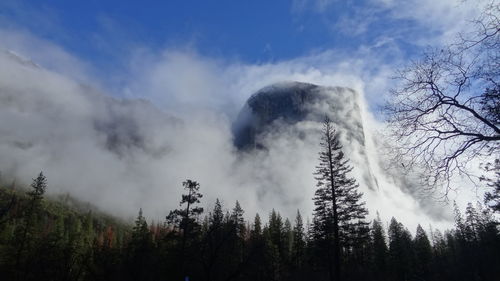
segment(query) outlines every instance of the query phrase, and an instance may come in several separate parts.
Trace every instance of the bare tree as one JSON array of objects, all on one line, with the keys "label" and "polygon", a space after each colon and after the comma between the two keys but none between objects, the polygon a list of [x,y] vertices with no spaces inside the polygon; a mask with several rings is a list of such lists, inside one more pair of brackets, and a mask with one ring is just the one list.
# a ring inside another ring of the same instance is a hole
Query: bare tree
[{"label": "bare tree", "polygon": [[408,169],[418,169],[422,174],[423,184],[430,188],[445,183],[447,193],[450,188],[450,178],[455,175],[466,176],[473,179],[469,164],[475,161],[491,161],[489,156],[499,157],[500,139],[500,21],[500,5],[492,1],[479,18],[472,22],[475,31],[459,35],[455,43],[448,45],[445,49],[427,51],[421,59],[413,62],[406,68],[397,72],[398,86],[391,91],[390,99],[386,104],[385,109],[392,136],[396,138],[397,155],[402,166]]}]

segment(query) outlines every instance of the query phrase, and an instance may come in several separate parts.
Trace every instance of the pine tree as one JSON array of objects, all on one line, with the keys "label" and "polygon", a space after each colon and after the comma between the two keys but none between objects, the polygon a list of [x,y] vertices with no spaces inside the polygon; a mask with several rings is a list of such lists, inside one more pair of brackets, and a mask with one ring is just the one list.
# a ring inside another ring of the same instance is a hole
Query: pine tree
[{"label": "pine tree", "polygon": [[182,183],[184,188],[189,193],[183,194],[180,202],[180,206],[186,205],[185,209],[177,209],[170,212],[166,217],[167,223],[182,231],[182,235],[180,251],[181,258],[180,261],[181,266],[180,267],[182,273],[186,276],[186,255],[187,257],[186,249],[190,241],[194,239],[199,230],[199,225],[196,220],[203,211],[203,208],[195,205],[200,203],[200,199],[203,195],[199,192],[200,186],[197,182],[188,179]]},{"label": "pine tree", "polygon": [[132,232],[132,236],[128,246],[127,267],[127,271],[130,272],[130,276],[132,280],[149,280],[153,247],[152,234],[145,219],[141,208],[136,219]]},{"label": "pine tree", "polygon": [[446,278],[450,276],[450,271],[453,270],[453,266],[450,261],[450,250],[444,237],[442,233],[437,229],[433,230],[432,241],[433,262],[431,266],[431,270],[433,274],[433,280],[446,280]]},{"label": "pine tree", "polygon": [[400,223],[393,217],[390,223],[388,232],[389,240],[389,258],[391,270],[393,274],[392,280],[407,280],[413,276],[414,260],[413,244],[410,232]]},{"label": "pine tree", "polygon": [[[262,279],[272,281],[277,281],[281,280],[281,270],[282,272],[281,263],[281,257],[278,244],[276,242],[276,227],[272,232],[270,226],[266,225],[263,229],[264,255],[264,264],[265,272]],[[281,220],[281,217],[278,218]]]},{"label": "pine tree", "polygon": [[[491,188],[491,191],[485,193],[485,199],[484,197],[485,204],[489,207],[495,212],[500,213],[500,159],[496,159],[492,165],[487,165],[486,170],[495,172],[495,178],[488,178],[484,176],[480,179],[487,182],[487,186]],[[498,96],[498,90],[497,93]]]},{"label": "pine tree", "polygon": [[222,208],[222,206],[218,198],[217,197],[213,211],[210,214],[209,219],[210,227],[214,229],[220,229],[222,226],[224,218],[224,214]]},{"label": "pine tree", "polygon": [[303,223],[301,214],[298,209],[293,230],[293,234],[292,257],[292,262],[295,268],[300,268],[303,263],[303,257],[305,253],[305,239]]},{"label": "pine tree", "polygon": [[43,172],[40,172],[37,178],[33,180],[32,185],[31,183],[32,190],[27,192],[27,195],[30,196],[32,202],[34,202],[39,203],[43,196],[46,190],[47,184],[47,180],[45,176],[44,177]]},{"label": "pine tree", "polygon": [[291,254],[293,242],[293,231],[291,223],[289,219],[287,218],[284,223],[283,230],[283,260],[285,263],[289,263],[291,258]]},{"label": "pine tree", "polygon": [[223,258],[227,258],[228,251],[223,247],[227,245],[228,236],[228,232],[224,218],[224,214],[222,209],[222,205],[218,199],[216,199],[215,206],[208,216],[207,224],[200,253],[202,258],[202,262],[206,280],[216,280],[221,279],[221,274],[228,271],[223,269],[222,263],[224,264]]},{"label": "pine tree", "polygon": [[35,222],[36,224],[35,218],[39,213],[40,205],[47,187],[47,180],[41,171],[36,179],[35,178],[30,186],[32,189],[26,193],[30,197],[29,204],[24,215],[24,222],[18,230],[18,235],[15,236],[15,245],[17,245],[15,260],[16,280],[24,279],[24,278],[28,273],[28,268],[22,264],[27,262],[23,261],[23,257],[30,249],[34,241],[32,236],[35,236],[34,230]]},{"label": "pine tree", "polygon": [[320,145],[319,162],[315,174],[317,182],[317,189],[313,199],[315,205],[313,223],[313,231],[316,240],[322,240],[326,243],[327,251],[331,251],[332,261],[329,268],[331,280],[340,280],[341,276],[341,257],[342,247],[349,247],[350,239],[356,236],[357,232],[365,228],[367,224],[364,220],[368,212],[361,200],[362,194],[358,190],[358,185],[354,179],[348,176],[352,169],[342,150],[338,136],[329,119],[325,117]]},{"label": "pine tree", "polygon": [[141,209],[140,207],[138,215],[135,221],[135,224],[132,230],[132,241],[137,242],[142,244],[142,243],[146,241],[150,241],[152,237],[145,218],[143,215],[142,207]]},{"label": "pine tree", "polygon": [[427,235],[423,229],[419,224],[417,228],[415,237],[413,242],[416,260],[415,265],[415,271],[416,275],[419,280],[430,280],[430,272],[432,260],[432,250],[430,242]]},{"label": "pine tree", "polygon": [[266,262],[268,267],[267,271],[269,280],[282,280],[284,258],[285,256],[285,240],[284,223],[282,218],[280,214],[273,209],[269,216],[269,221],[268,226],[264,227],[263,234],[265,249]]},{"label": "pine tree", "polygon": [[196,219],[203,211],[203,208],[194,205],[200,203],[200,198],[204,197],[199,191],[200,185],[196,181],[188,180],[184,181],[183,184],[184,189],[188,191],[188,194],[183,194],[181,199],[180,206],[186,205],[185,209],[178,209],[171,211],[166,218],[168,223],[178,228],[183,231],[184,235],[188,234],[189,228],[193,226]]},{"label": "pine tree", "polygon": [[233,222],[236,228],[236,232],[237,236],[241,239],[244,239],[246,230],[245,223],[243,216],[244,212],[240,205],[238,201],[236,201],[235,206],[232,211],[231,215],[231,219]]},{"label": "pine tree", "polygon": [[498,221],[495,220],[491,212],[495,210],[488,208],[484,208],[478,201],[477,208],[479,216],[480,225],[478,229],[478,235],[479,242],[476,249],[476,252],[479,257],[479,274],[482,276],[483,280],[493,280],[499,276],[500,276],[500,267],[498,266],[500,263],[500,230]]},{"label": "pine tree", "polygon": [[255,218],[254,219],[253,227],[250,233],[251,235],[251,239],[254,240],[260,239],[262,234],[262,225],[261,220],[259,214],[256,214]]},{"label": "pine tree", "polygon": [[372,238],[373,264],[373,271],[375,280],[385,280],[386,273],[387,267],[387,257],[388,249],[386,240],[386,236],[379,216],[377,214],[377,218],[373,221],[371,234]]},{"label": "pine tree", "polygon": [[[269,256],[267,254],[266,244],[268,244],[264,236],[269,236],[263,234],[263,229],[261,219],[258,213],[255,216],[253,224],[250,233],[250,238],[249,242],[250,252],[255,258],[250,261],[249,270],[250,274],[248,280],[263,281],[269,280],[268,267]],[[266,230],[267,234],[269,232]]]}]

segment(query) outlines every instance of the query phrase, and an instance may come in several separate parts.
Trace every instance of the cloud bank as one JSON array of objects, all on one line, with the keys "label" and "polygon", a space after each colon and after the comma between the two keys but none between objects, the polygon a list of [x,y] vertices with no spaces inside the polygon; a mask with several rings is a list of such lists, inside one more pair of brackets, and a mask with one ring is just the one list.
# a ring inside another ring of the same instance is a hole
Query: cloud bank
[{"label": "cloud bank", "polygon": [[[299,208],[305,217],[311,217],[315,182],[313,175],[319,149],[318,123],[306,121],[282,129],[280,134],[267,134],[264,140],[269,150],[250,153],[239,153],[233,145],[231,126],[249,96],[265,86],[282,81],[300,81],[326,86],[350,87],[360,94],[354,100],[358,107],[365,140],[363,149],[346,141],[344,145],[355,168],[354,173],[360,184],[372,216],[378,211],[384,220],[395,216],[412,230],[419,223],[444,228],[452,225],[450,207],[419,197],[418,188],[411,179],[401,177],[396,167],[388,165],[384,156],[386,145],[378,133],[384,129],[376,110],[393,81],[389,79],[396,67],[404,63],[406,55],[399,42],[413,28],[409,25],[394,33],[391,28],[379,35],[372,44],[359,46],[356,50],[342,51],[335,49],[312,52],[301,57],[270,63],[250,63],[200,55],[193,47],[152,50],[146,47],[129,50],[121,63],[127,67],[120,73],[103,73],[55,44],[16,27],[0,28],[0,121],[0,169],[4,181],[16,180],[27,184],[41,169],[48,176],[50,194],[68,193],[116,215],[131,219],[141,206],[147,216],[161,222],[169,210],[177,207],[182,192],[181,183],[187,178],[200,181],[204,195],[203,203],[210,208],[218,196],[228,209],[239,199],[249,219],[257,212],[265,216],[273,207],[291,218]],[[369,0],[364,9],[330,23],[337,29],[356,36],[365,35],[378,18],[390,18],[391,22],[410,23],[429,32],[417,33],[414,44],[422,46],[449,42],[457,31],[466,31],[466,18],[475,18],[481,6],[468,1],[460,3],[451,0],[424,4],[414,1]],[[338,5],[340,1],[302,1],[295,1],[292,13],[300,13],[311,7],[321,14]],[[453,198],[462,201],[477,200],[469,189]],[[376,188],[368,188],[371,184],[364,175],[368,168],[376,180]],[[303,138],[297,138],[297,132],[307,132]]]},{"label": "cloud bank", "polygon": [[[304,138],[296,138],[292,132],[268,136],[269,150],[246,154],[237,152],[232,143],[231,125],[249,95],[269,84],[285,80],[300,81],[329,86],[344,86],[352,88],[361,94],[357,99],[366,138],[366,153],[379,187],[371,191],[364,183],[360,171],[356,172],[372,215],[377,211],[384,218],[395,216],[414,230],[417,223],[431,223],[437,227],[450,227],[450,217],[446,207],[423,204],[401,186],[401,180],[388,174],[384,169],[379,151],[381,145],[373,135],[380,124],[370,113],[365,99],[376,100],[377,94],[387,88],[386,76],[391,68],[370,56],[370,50],[362,49],[357,57],[345,59],[343,54],[329,51],[271,64],[248,64],[204,57],[191,50],[167,49],[159,53],[139,51],[130,59],[130,68],[120,94],[127,98],[117,98],[100,88],[101,83],[81,67],[76,71],[64,72],[65,64],[46,68],[9,51],[1,51],[0,59],[0,170],[4,176],[26,183],[41,170],[48,176],[50,193],[69,193],[106,211],[127,218],[134,217],[140,206],[150,218],[162,221],[169,210],[178,207],[182,181],[188,178],[201,182],[204,205],[210,207],[218,196],[229,209],[238,199],[250,218],[257,212],[264,216],[273,208],[292,218],[298,208],[306,217],[311,215],[315,182],[312,174],[316,165],[319,138],[313,133]],[[47,53],[74,60],[73,68],[85,64],[55,46],[46,43]],[[318,131],[319,123],[302,122],[289,130]],[[33,50],[25,50],[30,57],[45,56]],[[23,40],[40,40],[25,34]],[[362,163],[353,153],[353,164]],[[78,71],[82,71],[84,79],[77,79]]]}]

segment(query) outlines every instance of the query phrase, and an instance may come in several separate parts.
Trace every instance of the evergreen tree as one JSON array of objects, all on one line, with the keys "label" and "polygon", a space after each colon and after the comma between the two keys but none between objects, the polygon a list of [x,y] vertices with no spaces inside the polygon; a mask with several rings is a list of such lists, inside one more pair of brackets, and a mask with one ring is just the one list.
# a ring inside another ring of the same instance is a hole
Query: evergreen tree
[{"label": "evergreen tree", "polygon": [[479,237],[478,237],[482,224],[480,217],[480,215],[477,211],[476,208],[473,207],[472,203],[468,203],[466,209],[465,214],[465,218],[463,232],[464,238],[469,242],[477,242]]},{"label": "evergreen tree", "polygon": [[293,234],[292,257],[292,262],[295,268],[300,268],[303,263],[303,259],[305,252],[305,237],[303,224],[302,217],[298,209],[293,230]]},{"label": "evergreen tree", "polygon": [[388,232],[389,240],[389,258],[392,275],[391,280],[408,280],[413,277],[414,259],[414,255],[411,234],[405,227],[394,218],[392,218],[390,223]]},{"label": "evergreen tree", "polygon": [[211,228],[214,229],[221,229],[224,221],[224,214],[222,209],[222,205],[219,200],[217,197],[213,211],[210,213],[209,218],[209,223]]},{"label": "evergreen tree", "polygon": [[251,253],[255,258],[250,261],[249,267],[248,272],[249,270],[248,280],[263,281],[269,280],[268,267],[268,258],[266,246],[267,242],[264,237],[263,232],[262,222],[259,214],[256,214],[254,220],[250,233],[249,246]]},{"label": "evergreen tree", "polygon": [[224,254],[228,255],[227,249],[224,250],[224,245],[227,248],[228,232],[224,219],[224,214],[222,209],[222,205],[217,198],[213,210],[209,214],[207,228],[205,232],[202,246],[200,251],[206,280],[218,280],[222,278],[223,272],[227,272],[227,270],[223,270],[224,260]]},{"label": "evergreen tree", "polygon": [[283,259],[284,263],[290,263],[292,247],[293,243],[293,231],[292,226],[290,220],[286,218],[284,223],[283,230]]},{"label": "evergreen tree", "polygon": [[168,223],[181,230],[186,237],[189,232],[190,228],[194,226],[195,222],[199,215],[203,212],[203,208],[194,205],[200,203],[200,198],[204,197],[199,191],[200,185],[196,181],[188,180],[184,181],[183,184],[184,189],[187,190],[188,194],[183,194],[179,206],[187,206],[183,209],[178,209],[174,210],[169,213],[166,218]]},{"label": "evergreen tree", "polygon": [[387,269],[387,258],[388,250],[386,236],[379,216],[377,214],[377,218],[373,221],[372,226],[371,234],[372,238],[372,242],[373,260],[372,262],[374,277],[375,280],[385,280],[386,273]]},{"label": "evergreen tree", "polygon": [[415,273],[418,280],[429,280],[431,275],[430,271],[432,262],[432,250],[430,242],[427,235],[423,229],[419,224],[417,227],[416,234],[413,242],[416,260],[415,263]]},{"label": "evergreen tree", "polygon": [[234,257],[231,261],[235,270],[244,262],[245,254],[246,254],[245,249],[246,229],[245,222],[243,216],[244,212],[238,201],[236,201],[235,206],[232,210],[231,214],[230,225],[230,239],[233,257]]},{"label": "evergreen tree", "polygon": [[180,206],[186,205],[184,209],[177,209],[172,211],[166,216],[167,223],[171,225],[176,229],[180,230],[182,235],[181,237],[180,254],[180,268],[182,273],[186,278],[188,269],[186,269],[186,261],[188,254],[187,247],[194,248],[191,242],[195,240],[199,230],[199,225],[197,222],[199,215],[203,212],[203,208],[196,205],[200,203],[200,199],[203,195],[199,192],[200,186],[198,182],[187,179],[183,184],[184,189],[187,190],[187,194],[183,194],[180,202]]},{"label": "evergreen tree", "polygon": [[27,265],[27,259],[26,255],[29,254],[35,241],[35,232],[34,228],[36,223],[35,219],[39,212],[40,205],[47,187],[47,180],[41,171],[37,178],[33,179],[31,186],[31,190],[26,193],[29,197],[29,202],[24,214],[24,223],[16,231],[17,233],[14,238],[14,245],[16,245],[15,262],[14,268],[16,272],[15,275],[17,280],[26,279],[28,274],[29,269]]},{"label": "evergreen tree", "polygon": [[32,180],[33,181],[31,185],[32,190],[28,191],[26,195],[29,195],[31,199],[31,202],[35,203],[35,204],[40,202],[46,190],[47,184],[47,180],[45,176],[44,177],[43,172],[40,172],[37,178]]},{"label": "evergreen tree", "polygon": [[147,222],[143,215],[142,208],[140,208],[139,211],[138,215],[135,221],[135,224],[132,230],[132,241],[141,241],[139,242],[150,240],[151,238],[151,234],[149,230]]},{"label": "evergreen tree", "polygon": [[498,266],[500,263],[500,230],[498,221],[495,220],[491,213],[492,209],[485,209],[478,203],[478,208],[480,215],[480,224],[478,236],[479,241],[476,250],[480,258],[478,273],[485,280],[493,280],[500,276],[500,267]]},{"label": "evergreen tree", "polygon": [[281,215],[273,209],[269,217],[269,224],[268,229],[271,241],[278,249],[278,251],[280,255],[283,253],[284,249],[284,242],[283,221]]},{"label": "evergreen tree", "polygon": [[261,220],[259,214],[256,214],[255,218],[254,219],[253,227],[251,233],[251,238],[254,239],[259,239],[262,234],[262,225]]},{"label": "evergreen tree", "polygon": [[354,237],[358,231],[364,228],[367,224],[364,220],[368,212],[361,200],[362,194],[358,190],[358,185],[354,179],[348,176],[352,169],[342,150],[338,136],[329,119],[325,117],[320,145],[319,162],[315,174],[317,182],[317,189],[313,199],[315,205],[313,223],[313,229],[315,240],[324,241],[326,248],[331,254],[327,253],[327,257],[332,257],[331,265],[329,267],[331,280],[340,280],[341,276],[341,257],[342,247],[348,247],[350,243],[350,239]]},{"label": "evergreen tree", "polygon": [[[486,171],[494,171],[495,175],[495,178],[488,178],[484,176],[480,179],[487,182],[487,186],[491,188],[491,191],[485,193],[485,199],[484,197],[485,204],[489,207],[495,212],[500,213],[500,159],[495,159],[494,163],[486,166]],[[500,111],[497,107],[497,112]],[[497,96],[499,92],[497,89]]]},{"label": "evergreen tree", "polygon": [[[264,253],[264,273],[261,280],[277,281],[282,280],[281,275],[282,269],[281,264],[281,257],[279,249],[279,242],[281,235],[281,223],[282,225],[281,217],[275,214],[272,230],[270,224],[271,226],[271,219],[268,226],[267,224],[263,229]],[[276,214],[273,209],[273,213]]]},{"label": "evergreen tree", "polygon": [[237,234],[239,238],[244,239],[246,230],[245,224],[243,216],[244,212],[240,205],[238,201],[236,201],[235,206],[232,211],[231,216],[231,218],[236,228],[236,234]]},{"label": "evergreen tree", "polygon": [[[302,219],[298,211],[293,226],[275,210],[270,213],[269,221],[264,225],[257,213],[252,226],[246,224],[243,218],[243,210],[238,202],[231,211],[224,210],[218,199],[213,209],[204,219],[202,227],[198,222],[196,214],[192,214],[184,251],[180,251],[183,237],[183,217],[179,217],[171,223],[172,228],[152,223],[150,228],[140,209],[135,223],[130,226],[121,224],[108,217],[65,207],[65,202],[42,200],[47,182],[41,177],[34,180],[29,192],[22,194],[19,190],[16,202],[5,215],[8,219],[0,230],[0,279],[5,280],[77,280],[81,281],[102,280],[182,280],[186,275],[192,280],[275,281],[328,280],[330,276],[322,266],[331,267],[330,251],[320,251],[333,245],[321,232],[315,232],[308,221],[304,230]],[[374,219],[369,238],[356,223],[341,241],[343,274],[346,280],[374,280],[401,281],[437,280],[442,281],[497,280],[500,275],[500,235],[497,221],[491,209],[469,204],[463,213],[455,206],[456,228],[442,234],[437,230],[431,230],[429,238],[419,224],[414,239],[402,224],[392,218],[388,231],[388,246],[380,218]],[[12,193],[0,187],[0,208],[10,204]],[[180,214],[188,213],[183,203]],[[191,204],[190,211],[197,206],[197,202]],[[23,247],[20,256],[16,259],[20,247]],[[182,268],[182,258],[186,262]]]},{"label": "evergreen tree", "polygon": [[453,266],[450,261],[449,254],[449,249],[446,241],[443,235],[440,231],[436,229],[433,232],[432,238],[433,242],[432,244],[433,260],[431,267],[431,270],[433,274],[433,280],[446,280],[447,277],[451,275],[450,272],[452,270]]},{"label": "evergreen tree", "polygon": [[131,239],[128,246],[128,254],[126,268],[130,274],[130,280],[150,280],[153,247],[152,236],[145,218],[143,217],[142,208],[141,208],[136,219],[132,232]]},{"label": "evergreen tree", "polygon": [[270,214],[268,224],[264,227],[262,232],[265,262],[265,274],[263,277],[264,280],[284,280],[285,276],[284,277],[285,267],[284,269],[286,253],[286,235],[284,229],[284,223],[280,214],[273,209]]}]

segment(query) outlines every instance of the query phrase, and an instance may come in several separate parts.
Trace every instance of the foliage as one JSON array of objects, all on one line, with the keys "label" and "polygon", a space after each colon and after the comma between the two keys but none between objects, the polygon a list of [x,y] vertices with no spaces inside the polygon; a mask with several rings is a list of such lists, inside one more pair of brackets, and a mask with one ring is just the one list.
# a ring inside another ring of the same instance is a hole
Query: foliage
[{"label": "foliage", "polygon": [[341,252],[345,254],[351,254],[356,246],[361,246],[359,239],[363,232],[367,233],[366,228],[367,224],[364,220],[368,212],[361,200],[362,194],[357,190],[358,186],[354,178],[349,177],[352,168],[345,157],[337,135],[330,120],[326,117],[323,127],[321,142],[321,150],[319,154],[319,163],[316,169],[317,190],[313,199],[315,204],[313,226],[313,236],[318,242],[318,255],[323,256],[327,262],[328,268],[332,268],[331,279],[335,274],[335,279],[339,280],[341,276]]},{"label": "foliage", "polygon": [[[325,243],[325,238],[305,230],[313,228],[304,224],[298,211],[293,225],[276,210],[272,210],[267,221],[262,221],[257,213],[252,224],[245,221],[243,207],[238,203],[229,211],[217,199],[213,208],[201,219],[190,220],[192,234],[182,247],[183,228],[167,223],[148,223],[141,209],[133,225],[127,225],[93,211],[77,210],[59,201],[44,198],[44,192],[32,192],[46,186],[46,180],[35,180],[30,192],[22,192],[16,189],[0,188],[0,208],[4,210],[0,232],[0,278],[5,280],[181,280],[186,276],[193,280],[239,280],[243,281],[330,280],[330,263],[325,263],[323,255],[318,255],[319,247]],[[498,224],[488,208],[469,204],[463,214],[456,207],[456,228],[445,232],[433,231],[429,237],[422,227],[418,226],[414,236],[399,222],[393,217],[388,228],[384,228],[381,219],[377,218],[368,229],[369,235],[363,232],[345,232],[346,240],[354,243],[343,245],[340,257],[344,268],[342,276],[345,280],[433,280],[437,281],[500,280],[500,235]],[[180,259],[183,255],[185,262],[184,268]]]},{"label": "foliage", "polygon": [[480,179],[487,182],[487,186],[491,188],[491,191],[486,192],[484,200],[487,206],[491,208],[495,212],[500,213],[500,159],[495,159],[494,164],[488,163],[485,168],[486,171],[493,171],[495,174],[495,178],[489,178],[484,176]]}]

